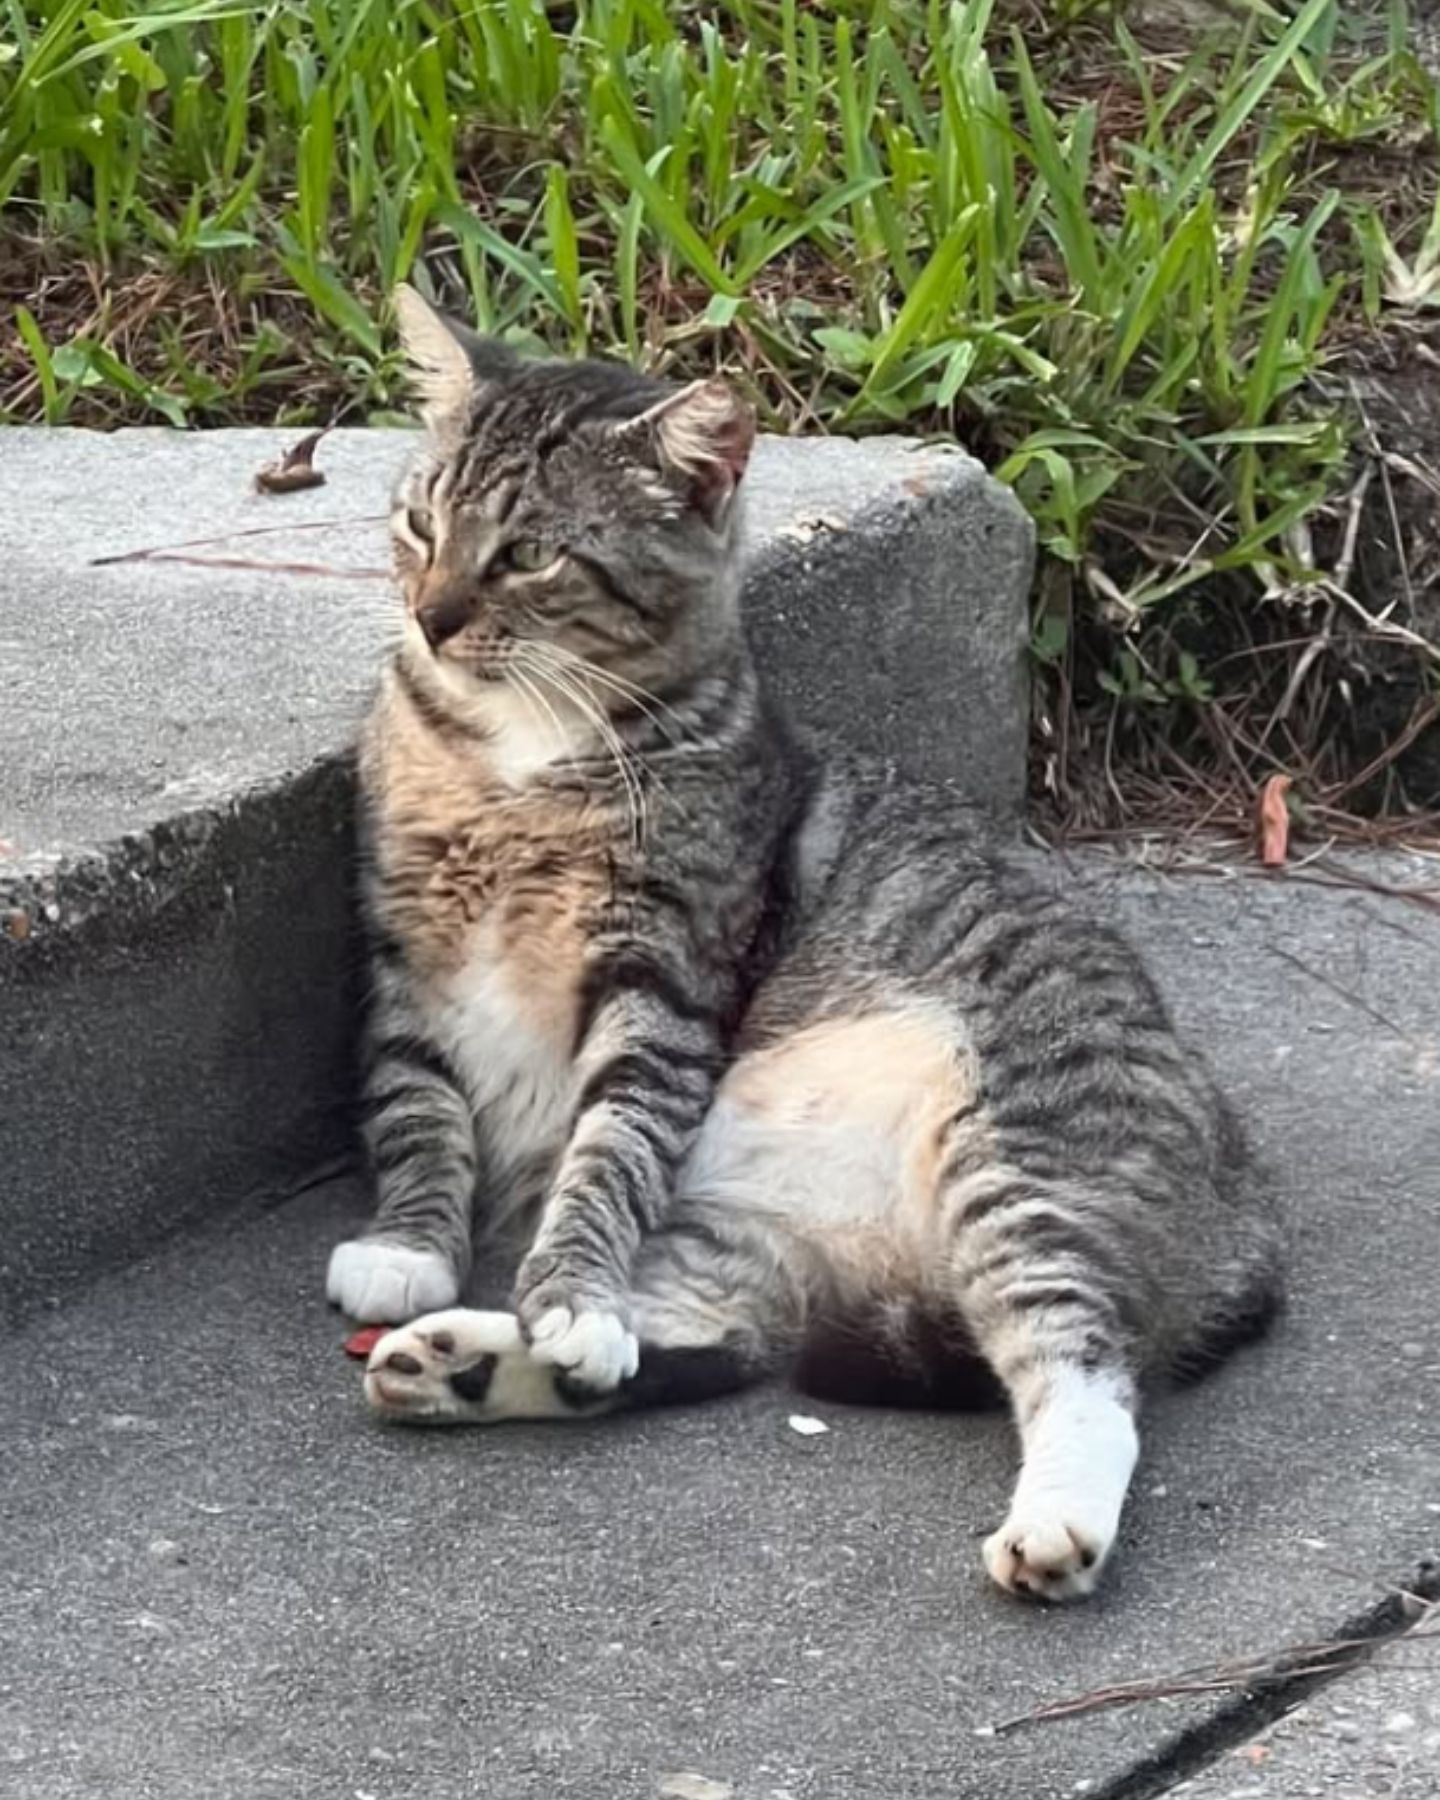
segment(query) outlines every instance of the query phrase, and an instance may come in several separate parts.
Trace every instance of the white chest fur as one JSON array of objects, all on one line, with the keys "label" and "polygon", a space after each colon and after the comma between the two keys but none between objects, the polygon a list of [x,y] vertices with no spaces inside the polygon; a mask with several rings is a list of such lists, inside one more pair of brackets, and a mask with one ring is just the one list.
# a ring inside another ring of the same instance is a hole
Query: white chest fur
[{"label": "white chest fur", "polygon": [[421,680],[437,686],[446,706],[456,717],[483,732],[488,739],[487,760],[491,769],[512,789],[521,790],[531,778],[560,761],[594,753],[596,735],[591,718],[566,695],[530,676],[521,687],[502,680],[477,683],[441,660],[426,659],[421,663]]},{"label": "white chest fur", "polygon": [[514,964],[501,959],[494,931],[482,930],[473,938],[467,960],[438,993],[430,1026],[460,1075],[479,1122],[487,1158],[503,1189],[510,1188],[557,1157],[567,1137],[577,1091],[571,1045],[527,994]]}]

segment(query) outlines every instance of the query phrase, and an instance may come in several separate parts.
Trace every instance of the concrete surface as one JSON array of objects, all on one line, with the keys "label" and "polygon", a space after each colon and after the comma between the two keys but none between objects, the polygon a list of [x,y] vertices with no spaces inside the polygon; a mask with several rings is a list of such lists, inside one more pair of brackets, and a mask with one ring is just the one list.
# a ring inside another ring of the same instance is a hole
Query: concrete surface
[{"label": "concrete surface", "polygon": [[[355,955],[348,929],[351,791],[344,760],[394,619],[384,522],[392,479],[414,442],[405,432],[337,431],[321,447],[327,487],[282,497],[256,495],[252,474],[296,438],[292,432],[0,432],[0,1123],[0,1320],[13,1322],[94,1269],[345,1148]],[[1031,532],[1017,504],[964,455],[894,440],[762,442],[752,470],[747,603],[763,663],[803,721],[955,781],[1004,812],[1021,798],[1026,714],[1022,657]],[[94,557],[236,532],[187,554],[319,565],[321,576],[149,561],[93,566]]]},{"label": "concrete surface", "polygon": [[13,1324],[84,1279],[208,1214],[348,1150],[353,1142],[350,1077],[360,965],[347,889],[353,855],[350,782],[339,766],[322,764],[282,788],[130,838],[105,861],[66,871],[66,925],[17,944],[0,930],[0,1325]]},{"label": "concrete surface", "polygon": [[[1140,1800],[1202,1773],[1248,1781],[1256,1766],[1229,1755],[1266,1723],[1265,1703],[1232,1697],[1165,1701],[994,1734],[989,1729],[1048,1700],[1330,1636],[1440,1552],[1440,1318],[1433,1300],[1440,1232],[1440,933],[1433,914],[1371,893],[1265,880],[1149,876],[1052,860],[1045,867],[1139,937],[1187,1025],[1209,1046],[1289,1194],[1297,1233],[1292,1311],[1271,1343],[1154,1411],[1114,1579],[1090,1607],[1046,1614],[1005,1601],[979,1578],[978,1541],[1002,1511],[1011,1462],[1003,1420],[869,1414],[822,1407],[829,1434],[803,1439],[786,1426],[795,1401],[775,1389],[694,1411],[560,1428],[421,1434],[372,1425],[320,1292],[327,1247],[364,1200],[343,1180],[294,1197],[107,1277],[8,1338],[0,1506],[0,1793],[16,1800],[645,1800],[668,1793],[733,1800]],[[1413,1713],[1416,1754],[1432,1754],[1431,1723],[1359,1674],[1307,1698],[1323,1721],[1346,1709],[1383,1748],[1392,1712]],[[1435,882],[1434,864],[1388,864],[1390,883]],[[1427,1800],[1440,1786],[1415,1772],[1396,1794]]]},{"label": "concrete surface", "polygon": [[1430,1637],[1400,1644],[1363,1674],[1295,1709],[1264,1732],[1234,1748],[1202,1774],[1174,1791],[1188,1800],[1328,1800],[1432,1800],[1440,1791],[1440,1642]]}]

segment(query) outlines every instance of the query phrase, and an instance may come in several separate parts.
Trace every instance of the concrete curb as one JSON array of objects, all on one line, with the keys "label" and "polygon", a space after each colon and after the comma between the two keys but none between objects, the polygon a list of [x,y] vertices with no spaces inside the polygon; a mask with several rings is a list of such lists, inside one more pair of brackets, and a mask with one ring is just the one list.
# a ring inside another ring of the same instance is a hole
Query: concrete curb
[{"label": "concrete curb", "polygon": [[[350,743],[383,649],[394,604],[383,581],[355,574],[384,568],[387,493],[411,442],[406,433],[338,432],[323,447],[326,488],[281,498],[256,496],[250,477],[294,437],[264,430],[202,434],[18,430],[0,435],[0,481],[7,498],[0,572],[0,658],[7,667],[0,733],[0,1137],[0,1318],[20,1316],[97,1268],[348,1149],[348,1049],[357,965],[349,928]],[[761,665],[802,726],[955,784],[1002,816],[1019,807],[1027,725],[1023,655],[1032,532],[1018,504],[963,453],[889,440],[764,441],[752,477],[746,605]],[[328,574],[150,560],[95,566],[96,557],[224,535],[185,554],[272,565],[310,564]]]}]

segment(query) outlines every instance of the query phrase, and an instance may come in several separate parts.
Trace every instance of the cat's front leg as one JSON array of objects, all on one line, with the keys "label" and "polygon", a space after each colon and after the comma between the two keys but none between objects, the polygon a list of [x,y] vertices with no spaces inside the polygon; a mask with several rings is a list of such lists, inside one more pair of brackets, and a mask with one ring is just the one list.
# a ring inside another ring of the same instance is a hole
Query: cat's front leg
[{"label": "cat's front leg", "polygon": [[381,987],[371,1028],[365,1085],[365,1137],[377,1190],[376,1214],[361,1235],[336,1246],[327,1273],[327,1297],[347,1315],[364,1323],[398,1324],[456,1303],[472,1254],[472,1210],[477,1177],[478,1144],[471,1106],[447,1060],[424,1038],[399,993]]},{"label": "cat's front leg", "polygon": [[670,1208],[676,1172],[704,1118],[723,1064],[718,1017],[682,978],[648,956],[633,952],[615,961],[578,1053],[582,1087],[573,1130],[545,1203],[533,1246],[520,1267],[514,1292],[516,1310],[535,1360],[555,1365],[582,1387],[606,1394],[635,1373],[639,1356],[628,1308],[631,1272],[640,1241],[664,1220]]}]

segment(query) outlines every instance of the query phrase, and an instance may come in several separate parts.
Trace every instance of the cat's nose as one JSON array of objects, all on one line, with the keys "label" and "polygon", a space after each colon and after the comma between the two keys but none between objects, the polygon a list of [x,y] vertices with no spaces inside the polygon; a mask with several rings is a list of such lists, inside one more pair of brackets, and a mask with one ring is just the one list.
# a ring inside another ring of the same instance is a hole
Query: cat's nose
[{"label": "cat's nose", "polygon": [[473,611],[473,595],[465,589],[453,585],[441,587],[422,594],[416,606],[416,618],[432,651],[458,633],[470,621]]}]

